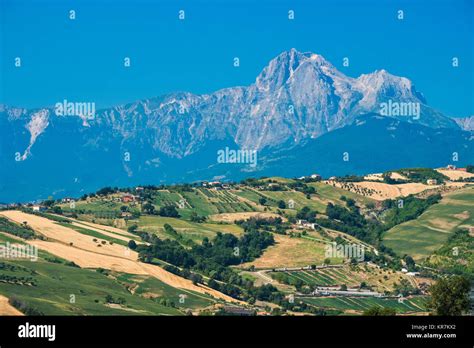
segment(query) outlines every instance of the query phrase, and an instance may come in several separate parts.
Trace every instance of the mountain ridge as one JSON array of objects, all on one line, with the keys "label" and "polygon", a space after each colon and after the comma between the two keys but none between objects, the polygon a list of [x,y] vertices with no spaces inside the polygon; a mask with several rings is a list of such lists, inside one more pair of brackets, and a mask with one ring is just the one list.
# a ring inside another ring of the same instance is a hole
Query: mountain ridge
[{"label": "mountain ridge", "polygon": [[[209,94],[199,95],[187,92],[176,92],[95,111],[95,118],[82,117],[56,116],[54,108],[42,108],[30,110],[0,105],[0,125],[3,140],[0,144],[0,164],[6,169],[2,175],[3,190],[12,191],[8,186],[20,183],[40,182],[45,187],[37,192],[67,192],[77,190],[86,180],[100,186],[103,182],[131,180],[184,180],[188,172],[195,173],[202,169],[211,168],[216,164],[216,150],[226,147],[256,151],[262,156],[270,158],[269,163],[276,163],[276,158],[271,159],[272,153],[298,151],[311,142],[335,131],[353,125],[360,116],[373,113],[381,115],[381,104],[407,106],[418,105],[418,115],[385,115],[414,126],[418,125],[432,129],[449,129],[461,133],[461,127],[452,119],[429,107],[424,97],[409,79],[393,75],[383,69],[354,78],[346,76],[320,55],[291,49],[283,52],[273,59],[269,63],[249,86],[228,87]],[[241,166],[233,164],[224,176],[231,178],[242,170]],[[96,172],[104,173],[102,181],[93,178]],[[45,169],[52,170],[53,174],[37,174]],[[357,138],[343,140],[353,143]],[[69,168],[60,178],[63,168]],[[204,171],[201,179],[208,178]],[[312,159],[299,159],[304,163]],[[385,144],[376,144],[382,148]]]}]

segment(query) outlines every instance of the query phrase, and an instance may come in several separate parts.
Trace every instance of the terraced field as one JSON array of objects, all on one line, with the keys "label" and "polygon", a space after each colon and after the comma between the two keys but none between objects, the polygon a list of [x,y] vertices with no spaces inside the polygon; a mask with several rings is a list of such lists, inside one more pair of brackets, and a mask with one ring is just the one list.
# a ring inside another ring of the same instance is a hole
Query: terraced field
[{"label": "terraced field", "polygon": [[413,277],[407,275],[400,272],[394,272],[373,267],[364,266],[352,268],[349,266],[345,266],[334,268],[327,268],[310,270],[277,272],[270,272],[269,275],[278,280],[279,274],[284,274],[292,280],[293,285],[298,280],[313,288],[317,286],[336,286],[345,285],[349,287],[359,287],[362,282],[369,286],[374,290],[382,293],[387,290],[392,291],[395,285],[403,279],[407,280],[413,284]]},{"label": "terraced field", "polygon": [[324,286],[343,285],[341,284],[350,285],[359,285],[362,279],[353,274],[344,268],[325,268],[327,269],[309,270],[300,271],[280,272],[274,272],[277,273],[285,273],[289,277],[293,279],[302,281],[306,284],[312,286]]},{"label": "terraced field", "polygon": [[176,205],[182,198],[182,196],[176,192],[174,192],[167,190],[160,190],[155,192],[153,197],[154,199],[153,203],[157,206],[160,207],[171,205]]},{"label": "terraced field", "polygon": [[362,312],[371,308],[371,307],[378,306],[382,308],[390,308],[395,309],[398,313],[419,312],[426,312],[425,306],[427,301],[427,297],[416,297],[404,300],[402,303],[398,303],[398,299],[388,299],[369,297],[371,298],[351,297],[308,297],[306,298],[299,298],[297,299],[320,308],[344,310],[342,311],[351,310]]},{"label": "terraced field", "polygon": [[386,232],[383,238],[384,244],[391,248],[400,255],[409,254],[416,260],[424,259],[437,250],[446,242],[448,238],[454,231],[457,227],[474,227],[474,187],[470,187],[446,195],[439,204],[435,204],[428,209],[417,219],[398,225]]},{"label": "terraced field", "polygon": [[250,204],[239,198],[239,197],[227,190],[215,190],[203,188],[197,189],[202,195],[206,197],[207,203],[212,205],[212,207],[218,211],[213,213],[226,213],[241,212],[245,212],[256,211]]}]

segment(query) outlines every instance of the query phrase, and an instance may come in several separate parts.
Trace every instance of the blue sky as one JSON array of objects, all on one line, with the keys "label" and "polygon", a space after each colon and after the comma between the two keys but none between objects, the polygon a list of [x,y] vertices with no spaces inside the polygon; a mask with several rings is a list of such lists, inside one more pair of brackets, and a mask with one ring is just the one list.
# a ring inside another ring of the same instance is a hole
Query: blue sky
[{"label": "blue sky", "polygon": [[[65,99],[76,101],[95,101],[99,108],[155,96],[174,91],[189,91],[195,93],[208,93],[221,88],[252,83],[265,65],[282,51],[292,48],[321,54],[343,72],[352,77],[383,68],[394,74],[410,78],[427,99],[429,104],[451,116],[465,116],[474,114],[474,2],[470,0],[362,0],[304,1],[292,0],[254,1],[248,0],[136,1],[110,0],[46,1],[0,0],[1,46],[1,76],[0,102],[15,106],[32,107],[48,106]],[[131,57],[132,67],[127,69],[123,67],[123,57]],[[22,68],[14,68],[14,57],[22,57]],[[73,22],[67,18],[70,9],[76,10],[76,18]],[[451,58],[459,57],[459,68],[451,67]],[[350,67],[342,67],[342,57],[350,57]],[[401,21],[396,18],[398,9],[404,10],[405,19]],[[178,20],[179,9],[185,10],[186,20]],[[235,69],[232,63],[237,55],[242,65]],[[295,20],[288,21],[289,9],[295,10]]]}]

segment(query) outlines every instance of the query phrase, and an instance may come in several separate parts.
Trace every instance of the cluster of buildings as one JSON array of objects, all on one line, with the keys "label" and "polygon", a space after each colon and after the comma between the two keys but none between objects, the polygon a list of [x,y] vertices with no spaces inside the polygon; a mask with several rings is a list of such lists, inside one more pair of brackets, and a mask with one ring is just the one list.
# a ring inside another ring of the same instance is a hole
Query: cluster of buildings
[{"label": "cluster of buildings", "polygon": [[302,176],[297,179],[302,180],[311,179],[317,181],[322,179],[321,175],[317,174],[312,174],[309,176]]},{"label": "cluster of buildings", "polygon": [[318,226],[319,225],[315,223],[311,223],[306,220],[298,219],[297,222],[296,227],[299,229],[304,229],[306,228],[316,230]]},{"label": "cluster of buildings", "polygon": [[210,181],[212,182],[203,181],[202,183],[201,181],[201,186],[204,187],[215,190],[226,190],[231,189],[231,185],[222,183],[219,181]]},{"label": "cluster of buildings", "polygon": [[335,295],[344,296],[376,297],[383,297],[383,294],[373,291],[367,290],[353,289],[341,290],[340,288],[330,287],[317,287],[312,293],[313,296],[331,296]]},{"label": "cluster of buildings", "polygon": [[448,170],[454,170],[466,172],[466,168],[458,168],[454,165],[450,164],[451,165],[447,165],[446,168]]}]

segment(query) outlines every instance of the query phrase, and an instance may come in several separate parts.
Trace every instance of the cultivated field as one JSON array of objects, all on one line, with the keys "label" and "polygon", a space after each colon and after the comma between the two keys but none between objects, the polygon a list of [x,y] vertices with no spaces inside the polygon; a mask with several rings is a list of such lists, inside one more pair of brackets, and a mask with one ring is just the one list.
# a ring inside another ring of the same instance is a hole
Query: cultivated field
[{"label": "cultivated field", "polygon": [[150,232],[161,238],[169,238],[171,237],[164,232],[164,225],[168,224],[174,228],[178,233],[187,239],[190,239],[194,242],[201,243],[204,237],[210,239],[214,238],[217,232],[227,233],[231,233],[237,236],[243,234],[243,229],[236,225],[220,224],[212,222],[204,223],[195,223],[181,219],[157,216],[142,216],[137,220],[129,221],[128,225],[137,224],[140,231]]},{"label": "cultivated field", "polygon": [[36,246],[40,249],[67,260],[71,261],[84,268],[103,268],[125,273],[148,275],[153,276],[167,284],[173,287],[194,291],[198,293],[209,294],[215,297],[228,301],[236,301],[230,297],[207,287],[194,285],[190,280],[182,278],[166,271],[160,267],[139,262],[137,253],[123,246],[119,245],[106,243],[104,244],[95,242],[91,236],[80,233],[71,228],[65,227],[45,218],[17,211],[3,211],[0,214],[18,223],[26,222],[30,226],[37,232],[47,237],[50,241],[34,240],[28,243]]},{"label": "cultivated field", "polygon": [[362,312],[376,306],[395,309],[399,313],[403,314],[417,312],[426,312],[426,303],[427,299],[424,297],[415,297],[404,300],[401,304],[397,299],[386,299],[370,297],[371,298],[351,297],[308,297],[306,298],[297,298],[303,302],[322,308],[335,309],[345,311],[353,311]]},{"label": "cultivated field", "polygon": [[[246,220],[250,218],[276,218],[280,217],[281,218],[278,214],[273,213],[261,212],[247,212],[243,213],[227,213],[211,215],[209,218],[213,221],[220,222],[233,223],[238,220]],[[285,218],[282,219],[286,220]]]},{"label": "cultivated field", "polygon": [[329,268],[310,270],[270,272],[269,275],[273,275],[284,274],[291,279],[300,281],[313,288],[317,286],[338,286],[345,285],[351,288],[358,288],[363,281],[367,286],[371,286],[373,290],[383,293],[385,291],[393,291],[396,284],[405,279],[414,284],[414,278],[400,272],[396,272],[389,270],[385,270],[371,266],[359,266],[351,267],[346,265],[338,268]]},{"label": "cultivated field", "polygon": [[324,255],[325,251],[323,243],[316,243],[316,242],[301,238],[291,238],[290,236],[282,235],[274,235],[275,245],[269,247],[263,252],[262,256],[249,263],[245,263],[239,266],[244,268],[253,266],[258,269],[267,269],[283,267],[301,267],[316,264],[322,264],[325,257]]},{"label": "cultivated field", "polygon": [[315,183],[310,183],[309,186],[314,186],[317,192],[317,196],[319,197],[324,201],[329,202],[336,203],[340,205],[344,205],[346,204],[340,199],[342,195],[343,196],[353,199],[360,205],[366,204],[370,202],[374,202],[374,200],[368,197],[361,195],[336,187],[331,184],[328,184],[324,182],[319,182]]},{"label": "cultivated field", "polygon": [[392,185],[380,182],[372,182],[368,181],[344,183],[345,182],[327,181],[328,184],[352,192],[377,200],[393,199],[399,197],[404,197],[412,194],[416,194],[438,186],[431,186],[419,183],[409,183]]},{"label": "cultivated field", "polygon": [[470,187],[452,193],[446,194],[439,204],[434,205],[427,210],[417,219],[396,226],[391,229],[383,236],[384,244],[391,248],[401,255],[408,254],[418,260],[428,257],[432,253],[440,248],[457,227],[474,227],[474,187]]},{"label": "cultivated field", "polygon": [[457,180],[461,179],[470,178],[474,177],[474,173],[471,173],[458,170],[451,170],[441,169],[437,169],[438,172],[446,176],[451,180]]}]

